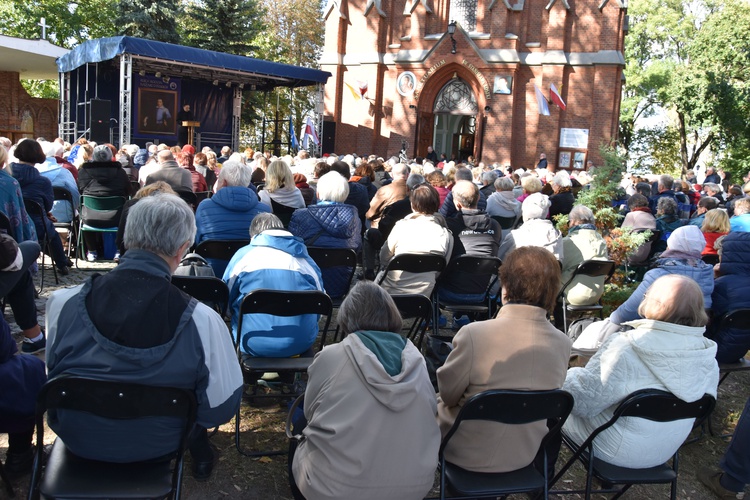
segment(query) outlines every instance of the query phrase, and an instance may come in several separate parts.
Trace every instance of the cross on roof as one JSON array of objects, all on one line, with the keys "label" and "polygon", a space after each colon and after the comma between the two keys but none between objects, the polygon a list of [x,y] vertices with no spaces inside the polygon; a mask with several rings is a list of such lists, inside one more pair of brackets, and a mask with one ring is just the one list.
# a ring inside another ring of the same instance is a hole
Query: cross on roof
[{"label": "cross on roof", "polygon": [[44,40],[46,39],[46,29],[51,26],[46,24],[46,20],[43,16],[40,20],[40,23],[37,24],[42,28],[42,34],[41,39]]}]

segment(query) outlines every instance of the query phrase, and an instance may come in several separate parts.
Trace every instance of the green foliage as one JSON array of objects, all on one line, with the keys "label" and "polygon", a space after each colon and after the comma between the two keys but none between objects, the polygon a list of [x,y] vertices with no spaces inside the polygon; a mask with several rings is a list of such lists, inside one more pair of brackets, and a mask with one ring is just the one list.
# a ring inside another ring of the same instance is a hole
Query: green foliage
[{"label": "green foliage", "polygon": [[59,99],[59,83],[55,80],[22,80],[21,83],[30,96],[38,98],[44,98]]},{"label": "green foliage", "polygon": [[251,41],[262,29],[262,15],[255,1],[237,0],[203,0],[202,2],[189,4],[186,8],[187,17],[184,28],[185,34],[185,44],[209,50],[233,54],[251,56],[256,48]]},{"label": "green foliage", "polygon": [[119,17],[114,23],[119,34],[170,43],[180,44],[181,39],[178,31],[177,18],[180,13],[180,4],[175,0],[119,0],[117,10]]}]

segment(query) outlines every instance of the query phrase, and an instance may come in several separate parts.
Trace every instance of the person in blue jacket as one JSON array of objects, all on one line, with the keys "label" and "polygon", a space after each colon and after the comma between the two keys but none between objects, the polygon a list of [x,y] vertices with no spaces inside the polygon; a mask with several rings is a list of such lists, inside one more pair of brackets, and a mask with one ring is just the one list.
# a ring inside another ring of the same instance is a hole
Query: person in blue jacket
[{"label": "person in blue jacket", "polygon": [[[289,230],[292,234],[303,239],[307,246],[331,248],[350,248],[359,252],[362,243],[361,224],[356,207],[344,203],[349,193],[349,182],[337,172],[331,171],[319,178],[317,189],[318,203],[295,211],[290,221]],[[345,267],[333,267],[321,270],[326,292],[332,298],[342,298],[349,290],[348,269]]]},{"label": "person in blue jacket", "polygon": [[[247,240],[250,225],[255,216],[261,213],[268,213],[272,211],[270,206],[260,202],[257,194],[251,184],[251,170],[238,162],[232,161],[226,161],[223,165],[216,184],[216,193],[210,198],[203,200],[198,206],[196,213],[196,219],[197,231],[195,241],[196,245],[207,240]],[[216,276],[222,276],[228,261],[213,259],[207,259],[212,267]]]},{"label": "person in blue jacket", "polygon": [[[245,295],[254,290],[263,289],[295,291],[312,290],[324,290],[320,269],[309,256],[304,241],[284,229],[281,220],[273,214],[262,213],[254,218],[250,228],[250,244],[238,250],[227,266],[223,279],[228,284],[232,314],[232,332],[236,339],[240,305]],[[242,352],[257,357],[290,357],[302,354],[310,354],[318,333],[318,316],[314,314],[284,317],[257,314],[245,316],[239,344]]]},{"label": "person in blue jacket", "polygon": [[706,335],[718,344],[716,359],[721,363],[730,363],[739,361],[750,348],[750,336],[747,331],[737,328],[718,328],[719,319],[725,314],[736,309],[750,308],[750,233],[744,232],[731,232],[721,240],[720,261],[718,268],[719,277],[715,280],[712,301],[713,320]]}]

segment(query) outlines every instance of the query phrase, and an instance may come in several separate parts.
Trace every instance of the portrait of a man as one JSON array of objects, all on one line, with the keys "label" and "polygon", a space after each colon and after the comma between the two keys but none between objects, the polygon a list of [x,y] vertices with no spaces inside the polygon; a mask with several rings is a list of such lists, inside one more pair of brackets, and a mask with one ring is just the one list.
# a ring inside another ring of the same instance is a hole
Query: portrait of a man
[{"label": "portrait of a man", "polygon": [[153,90],[139,89],[139,114],[138,127],[140,133],[153,133],[167,135],[174,135],[176,132],[176,122],[173,114],[177,104],[177,93],[169,91],[157,91]]},{"label": "portrait of a man", "polygon": [[506,95],[511,94],[512,88],[512,76],[496,75],[494,81],[494,86],[493,93],[498,94],[502,94]]}]

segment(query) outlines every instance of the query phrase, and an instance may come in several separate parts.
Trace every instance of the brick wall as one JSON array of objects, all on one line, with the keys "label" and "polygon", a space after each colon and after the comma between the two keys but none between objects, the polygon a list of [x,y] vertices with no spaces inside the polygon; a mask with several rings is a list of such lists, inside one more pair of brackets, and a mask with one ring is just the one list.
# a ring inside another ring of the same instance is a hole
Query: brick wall
[{"label": "brick wall", "polygon": [[10,136],[9,131],[21,130],[21,121],[25,111],[28,111],[33,120],[34,127],[33,138],[42,137],[48,140],[53,140],[58,134],[57,122],[58,110],[58,101],[54,99],[42,99],[32,98],[22,86],[17,72],[6,72],[0,71],[0,93],[3,97],[0,102],[0,135]]}]

